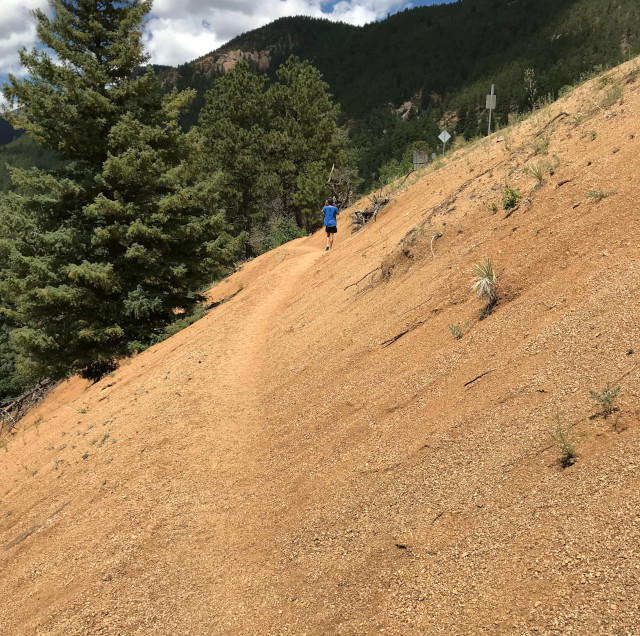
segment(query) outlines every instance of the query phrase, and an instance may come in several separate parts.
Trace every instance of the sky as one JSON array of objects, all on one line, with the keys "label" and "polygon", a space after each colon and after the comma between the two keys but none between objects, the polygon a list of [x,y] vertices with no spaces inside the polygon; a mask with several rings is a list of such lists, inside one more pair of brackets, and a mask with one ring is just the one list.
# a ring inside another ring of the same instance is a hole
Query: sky
[{"label": "sky", "polygon": [[[237,35],[265,25],[281,17],[299,15],[318,17],[360,25],[382,19],[391,14],[411,7],[447,3],[454,0],[193,0],[155,0],[144,34],[145,47],[151,63],[175,66],[192,60],[216,49]],[[30,49],[36,44],[35,25],[29,11],[38,8],[47,8],[48,0],[1,0],[0,25],[0,84],[7,79],[8,72],[22,77],[23,71],[19,65],[18,50],[23,47]]]}]

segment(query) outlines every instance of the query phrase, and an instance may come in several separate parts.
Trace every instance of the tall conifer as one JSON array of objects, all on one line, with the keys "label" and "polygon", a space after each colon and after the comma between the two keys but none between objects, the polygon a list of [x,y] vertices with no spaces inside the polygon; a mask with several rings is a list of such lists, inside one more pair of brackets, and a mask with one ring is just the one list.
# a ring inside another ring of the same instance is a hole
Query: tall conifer
[{"label": "tall conifer", "polygon": [[54,173],[35,169],[10,171],[15,189],[0,201],[0,257],[4,263],[0,275],[0,309],[15,327],[12,339],[27,353],[35,374],[59,377],[76,370],[93,379],[112,368],[117,358],[153,341],[176,316],[176,308],[188,310],[199,300],[198,292],[231,259],[234,247],[222,214],[216,211],[216,180],[199,181],[203,153],[196,139],[181,132],[177,119],[193,98],[192,92],[173,93],[161,99],[157,80],[152,71],[139,71],[146,60],[141,43],[141,28],[152,3],[138,0],[50,0],[53,18],[35,10],[38,38],[48,49],[19,52],[28,75],[23,81],[11,76],[3,91],[10,106],[3,113],[15,127],[23,128],[44,147],[55,150],[66,165]]}]

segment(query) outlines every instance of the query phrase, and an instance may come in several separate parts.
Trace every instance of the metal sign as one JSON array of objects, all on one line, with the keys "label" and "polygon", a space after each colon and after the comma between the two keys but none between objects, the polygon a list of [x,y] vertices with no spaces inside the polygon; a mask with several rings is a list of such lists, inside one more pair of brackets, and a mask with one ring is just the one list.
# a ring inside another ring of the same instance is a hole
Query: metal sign
[{"label": "metal sign", "polygon": [[486,96],[486,107],[489,111],[489,115],[488,134],[491,135],[491,124],[492,112],[496,107],[496,96],[494,93],[494,86],[492,83],[491,88],[491,94]]},{"label": "metal sign", "polygon": [[442,131],[438,138],[443,142],[443,150],[442,154],[444,157],[445,151],[445,147],[447,142],[451,137],[451,135],[445,130],[443,131]]},{"label": "metal sign", "polygon": [[417,170],[424,166],[428,164],[428,152],[422,151],[413,151],[413,160],[414,170]]}]

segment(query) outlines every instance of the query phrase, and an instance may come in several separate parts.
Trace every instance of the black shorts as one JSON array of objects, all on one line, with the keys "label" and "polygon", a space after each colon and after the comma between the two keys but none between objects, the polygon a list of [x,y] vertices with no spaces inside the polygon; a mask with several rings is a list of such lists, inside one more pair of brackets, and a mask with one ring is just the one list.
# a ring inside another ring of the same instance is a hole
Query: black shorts
[{"label": "black shorts", "polygon": [[327,234],[336,233],[337,233],[337,226],[325,226],[325,230]]}]

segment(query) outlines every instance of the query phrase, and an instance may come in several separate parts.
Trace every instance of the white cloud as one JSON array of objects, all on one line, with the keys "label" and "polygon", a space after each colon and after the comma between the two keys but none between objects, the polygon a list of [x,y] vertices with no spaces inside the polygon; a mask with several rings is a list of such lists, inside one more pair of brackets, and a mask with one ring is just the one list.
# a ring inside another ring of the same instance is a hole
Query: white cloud
[{"label": "white cloud", "polygon": [[[146,48],[152,63],[176,65],[189,61],[214,50],[235,36],[267,24],[281,17],[299,15],[319,17],[360,25],[382,18],[391,13],[411,5],[410,0],[341,0],[334,2],[323,0],[155,0],[153,7],[146,26],[144,38]],[[35,22],[29,12],[34,9],[48,7],[48,0],[3,0],[0,15],[0,81],[10,72],[20,75],[24,72],[20,67],[17,50],[23,47],[29,49],[36,45]]]},{"label": "white cloud", "polygon": [[31,10],[48,6],[46,0],[2,0],[2,12],[0,16],[0,74],[11,73],[24,74],[19,63],[18,50],[24,47],[29,49],[35,45],[36,39],[35,21],[30,14]]},{"label": "white cloud", "polygon": [[318,0],[155,0],[145,39],[146,47],[151,56],[151,61],[160,64],[176,65],[191,60],[214,50],[237,35],[265,25],[281,17],[300,15],[326,18],[358,25],[369,23],[410,5],[409,0],[341,0],[328,10],[329,3]]}]

